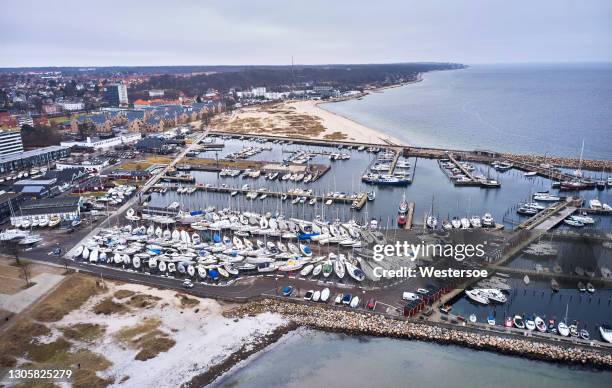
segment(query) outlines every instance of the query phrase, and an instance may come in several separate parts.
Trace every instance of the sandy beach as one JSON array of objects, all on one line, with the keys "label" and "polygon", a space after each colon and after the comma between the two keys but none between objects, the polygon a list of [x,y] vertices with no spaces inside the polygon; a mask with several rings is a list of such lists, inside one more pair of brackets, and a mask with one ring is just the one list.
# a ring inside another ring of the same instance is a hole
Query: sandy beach
[{"label": "sandy beach", "polygon": [[403,144],[400,140],[363,125],[345,117],[329,111],[320,106],[322,101],[310,100],[302,100],[300,101],[290,101],[244,108],[234,111],[229,114],[218,116],[213,122],[213,128],[219,131],[257,135],[268,135],[291,138],[316,139],[335,141],[346,141],[362,143],[383,144]]}]

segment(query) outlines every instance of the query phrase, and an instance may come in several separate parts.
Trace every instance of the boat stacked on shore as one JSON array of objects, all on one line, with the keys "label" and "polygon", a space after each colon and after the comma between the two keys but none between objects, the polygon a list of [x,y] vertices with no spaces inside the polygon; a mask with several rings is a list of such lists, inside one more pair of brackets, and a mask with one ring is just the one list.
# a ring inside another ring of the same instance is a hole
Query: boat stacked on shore
[{"label": "boat stacked on shore", "polygon": [[[302,276],[322,276],[327,278],[333,274],[340,279],[348,277],[360,282],[366,278],[360,267],[360,258],[352,256],[348,249],[361,247],[362,233],[369,232],[355,222],[342,223],[338,221],[331,223],[317,219],[310,221],[250,213],[241,213],[228,210],[212,211],[195,213],[182,213],[179,220],[190,226],[190,230],[152,224],[136,226],[130,224],[120,227],[104,229],[84,244],[76,248],[73,254],[74,259],[132,269],[157,274],[215,281],[244,273],[292,272],[301,271]],[[317,242],[322,245],[335,243],[334,253],[329,249],[322,255],[316,255],[306,241]],[[137,217],[130,211],[131,217]]]}]

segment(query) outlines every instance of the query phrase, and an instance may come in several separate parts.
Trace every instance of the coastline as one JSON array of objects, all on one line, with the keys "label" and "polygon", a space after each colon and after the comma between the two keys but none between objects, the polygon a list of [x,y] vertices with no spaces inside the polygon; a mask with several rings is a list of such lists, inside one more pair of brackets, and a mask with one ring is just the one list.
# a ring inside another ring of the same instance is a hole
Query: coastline
[{"label": "coastline", "polygon": [[489,351],[500,354],[571,366],[580,366],[603,370],[612,370],[612,353],[604,348],[590,348],[572,347],[567,344],[553,344],[533,338],[525,339],[508,336],[456,329],[434,324],[395,320],[379,315],[372,315],[350,311],[344,311],[319,307],[308,306],[269,299],[239,305],[232,313],[237,317],[269,312],[279,314],[296,325],[327,332],[336,332],[353,335],[383,337],[430,342],[442,345],[454,345],[471,349]]}]

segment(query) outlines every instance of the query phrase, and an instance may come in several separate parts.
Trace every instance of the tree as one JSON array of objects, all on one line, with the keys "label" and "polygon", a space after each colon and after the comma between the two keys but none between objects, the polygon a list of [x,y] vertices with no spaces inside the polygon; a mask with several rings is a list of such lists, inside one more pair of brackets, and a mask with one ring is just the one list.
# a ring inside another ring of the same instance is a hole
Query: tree
[{"label": "tree", "polygon": [[21,261],[19,265],[20,268],[22,272],[22,274],[26,282],[26,287],[30,286],[31,282],[30,283],[31,277],[31,273],[30,262],[26,261]]}]

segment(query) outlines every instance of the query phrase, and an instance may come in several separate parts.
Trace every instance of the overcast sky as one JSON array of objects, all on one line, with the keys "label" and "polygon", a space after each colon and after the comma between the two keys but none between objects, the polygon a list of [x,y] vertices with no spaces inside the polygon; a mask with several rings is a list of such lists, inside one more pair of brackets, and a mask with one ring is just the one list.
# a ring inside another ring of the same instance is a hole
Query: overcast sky
[{"label": "overcast sky", "polygon": [[612,61],[612,0],[378,0],[374,1],[310,0],[245,0],[241,1],[223,0],[105,0],[101,1],[71,0],[0,0],[0,67],[41,66],[270,64],[289,64],[292,56],[300,64],[441,61],[468,63],[497,62],[565,62]]}]

